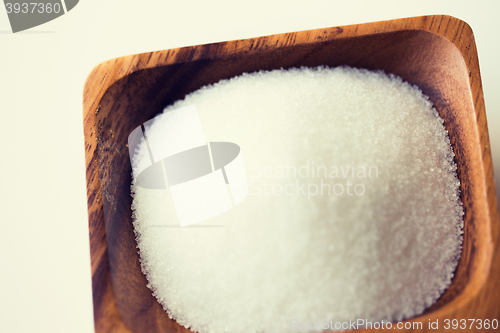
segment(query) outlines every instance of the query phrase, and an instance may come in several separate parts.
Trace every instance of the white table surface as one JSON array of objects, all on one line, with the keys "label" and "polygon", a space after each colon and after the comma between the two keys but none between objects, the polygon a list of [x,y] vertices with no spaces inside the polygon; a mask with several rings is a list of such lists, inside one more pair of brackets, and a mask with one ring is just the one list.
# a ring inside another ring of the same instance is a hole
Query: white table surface
[{"label": "white table surface", "polygon": [[296,1],[177,1],[82,0],[71,12],[55,20],[21,33],[12,34],[5,9],[0,8],[0,97],[1,151],[0,182],[1,187],[0,226],[0,332],[93,332],[89,246],[87,218],[83,128],[82,123],[82,93],[85,80],[93,67],[106,60],[126,55],[185,46],[303,30],[430,14],[448,14],[467,21],[473,29],[478,49],[497,183],[500,184],[500,63],[499,59],[500,43],[500,1],[423,0],[419,1]]}]

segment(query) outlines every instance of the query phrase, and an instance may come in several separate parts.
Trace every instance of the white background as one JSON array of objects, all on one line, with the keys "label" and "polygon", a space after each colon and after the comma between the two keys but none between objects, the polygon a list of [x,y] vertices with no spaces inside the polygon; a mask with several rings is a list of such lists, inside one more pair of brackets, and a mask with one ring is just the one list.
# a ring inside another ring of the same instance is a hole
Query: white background
[{"label": "white background", "polygon": [[90,266],[87,219],[82,106],[82,96],[85,79],[94,66],[111,58],[157,50],[295,31],[431,14],[448,14],[467,21],[474,30],[479,56],[497,183],[500,178],[500,82],[499,42],[500,22],[500,1],[427,1],[284,1],[280,2],[264,1],[168,1],[82,0],[73,10],[55,20],[21,33],[12,34],[5,9],[0,7],[0,186],[0,332],[93,332]]}]

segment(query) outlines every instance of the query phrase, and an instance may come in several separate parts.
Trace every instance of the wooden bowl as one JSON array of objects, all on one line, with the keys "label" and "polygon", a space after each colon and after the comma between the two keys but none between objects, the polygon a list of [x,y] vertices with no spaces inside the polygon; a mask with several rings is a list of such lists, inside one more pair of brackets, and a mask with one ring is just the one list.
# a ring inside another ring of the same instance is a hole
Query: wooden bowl
[{"label": "wooden bowl", "polygon": [[[429,96],[445,122],[456,157],[465,217],[463,252],[452,284],[438,302],[423,314],[408,321],[421,321],[426,328],[429,319],[457,318],[460,313],[464,315],[477,314],[477,307],[466,304],[481,297],[481,308],[498,317],[500,289],[496,279],[500,274],[498,264],[488,276],[498,229],[498,215],[483,97],[476,48],[471,28],[464,22],[450,16],[425,16],[420,17],[291,33],[146,53],[118,58],[98,65],[88,77],[84,91],[84,124],[94,313],[96,332],[190,332],[169,318],[146,286],[146,278],[141,272],[132,223],[130,186],[132,178],[126,138],[134,128],[158,114],[167,105],[203,86],[247,72],[304,66],[330,66],[347,65],[371,69],[382,69],[418,86]],[[477,293],[488,279],[487,295]]]}]

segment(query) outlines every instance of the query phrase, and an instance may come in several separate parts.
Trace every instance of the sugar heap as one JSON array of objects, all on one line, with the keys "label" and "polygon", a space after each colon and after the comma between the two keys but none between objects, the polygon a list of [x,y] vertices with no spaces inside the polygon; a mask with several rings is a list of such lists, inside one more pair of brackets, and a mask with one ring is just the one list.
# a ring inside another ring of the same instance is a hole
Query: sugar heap
[{"label": "sugar heap", "polygon": [[[248,178],[249,192],[245,200],[233,209],[203,222],[183,228],[179,227],[175,207],[168,190],[153,190],[132,186],[134,221],[142,267],[154,295],[170,316],[180,324],[202,333],[275,333],[325,329],[318,324],[366,320],[373,322],[402,320],[419,314],[432,305],[450,284],[461,252],[463,216],[453,151],[442,120],[426,96],[417,88],[392,75],[347,67],[329,68],[320,67],[269,71],[246,74],[199,89],[166,108],[164,112],[195,104],[207,141],[229,141],[240,145]],[[136,158],[147,158],[147,148],[144,143],[136,152]]]}]

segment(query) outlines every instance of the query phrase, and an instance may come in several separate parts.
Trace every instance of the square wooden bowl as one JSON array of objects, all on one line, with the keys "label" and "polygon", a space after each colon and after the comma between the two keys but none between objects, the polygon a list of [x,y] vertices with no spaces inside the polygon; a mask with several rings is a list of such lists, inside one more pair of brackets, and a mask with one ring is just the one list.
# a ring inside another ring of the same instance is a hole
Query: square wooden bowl
[{"label": "square wooden bowl", "polygon": [[88,77],[84,91],[84,123],[94,315],[96,332],[190,332],[169,318],[146,286],[147,281],[141,272],[132,223],[130,186],[132,178],[127,145],[128,135],[134,128],[155,116],[167,105],[203,86],[247,72],[305,66],[333,66],[344,65],[372,69],[382,69],[418,86],[428,95],[443,118],[455,152],[465,216],[463,252],[452,284],[438,302],[423,314],[408,321],[422,321],[425,328],[429,319],[465,319],[499,315],[500,284],[496,282],[500,272],[497,259],[490,270],[493,253],[497,256],[496,236],[498,232],[498,216],[483,98],[476,48],[471,28],[464,22],[450,16],[426,16],[420,17],[291,33],[146,53],[118,58],[98,65]]}]

